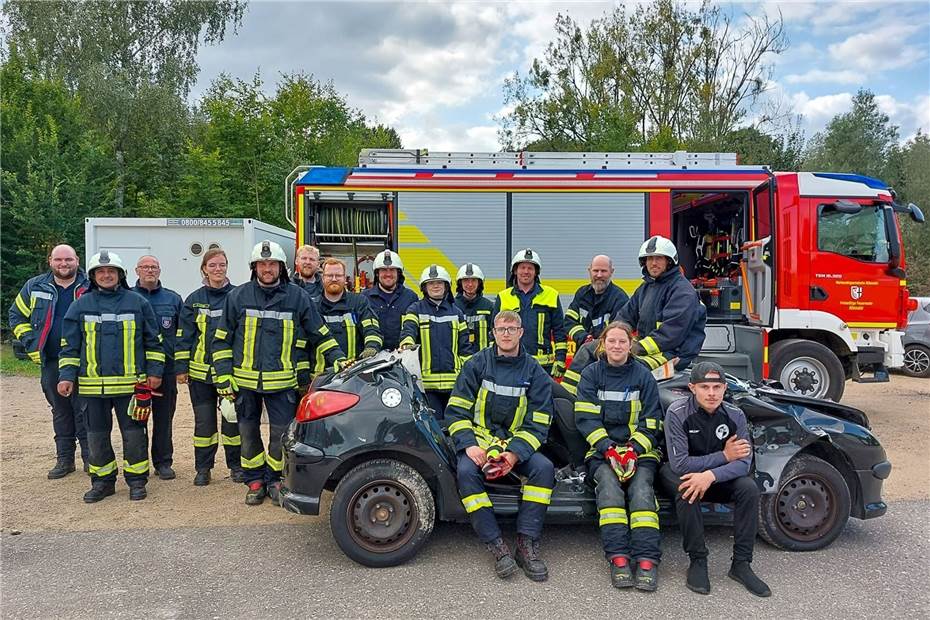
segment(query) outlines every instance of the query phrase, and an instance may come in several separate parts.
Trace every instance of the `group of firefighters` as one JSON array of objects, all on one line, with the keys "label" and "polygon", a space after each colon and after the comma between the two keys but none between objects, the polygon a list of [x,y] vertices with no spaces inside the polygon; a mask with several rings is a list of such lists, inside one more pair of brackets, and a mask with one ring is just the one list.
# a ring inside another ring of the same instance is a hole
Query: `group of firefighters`
[{"label": "group of firefighters", "polygon": [[[542,282],[542,258],[529,247],[514,254],[508,285],[493,302],[484,296],[484,275],[477,263],[462,264],[454,282],[445,267],[433,264],[424,269],[418,283],[422,299],[407,286],[399,254],[386,249],[374,259],[375,285],[359,294],[348,291],[346,264],[307,245],[297,249],[294,275],[289,278],[286,254],[277,243],[262,240],[250,253],[251,280],[236,287],[227,280],[227,257],[221,248],[209,249],[202,257],[203,286],[184,299],[161,285],[158,258],[144,255],[134,267],[139,281],[130,289],[120,256],[104,250],[91,257],[84,275],[73,247],[57,245],[49,257],[50,272],[28,280],[10,308],[10,326],[30,357],[42,366],[42,389],[52,409],[57,459],[47,477],[57,479],[75,471],[76,443],[92,484],[83,501],[96,502],[114,494],[118,468],[110,437],[115,416],[123,439],[123,471],[131,500],[144,500],[150,468],[162,479],[175,478],[171,429],[179,384],[187,384],[194,412],[195,486],[209,485],[218,445],[223,445],[231,479],[247,484],[245,504],[279,503],[283,462],[281,439],[313,377],[389,350],[415,348],[419,353],[422,384],[429,404],[453,440],[458,456],[456,474],[463,505],[478,535],[494,557],[496,574],[505,579],[521,568],[531,580],[546,580],[549,570],[539,554],[542,525],[555,483],[553,463],[540,451],[554,422],[553,389],[566,390],[575,398],[573,419],[561,422],[587,441],[586,469],[595,486],[601,534],[613,586],[656,590],[661,538],[653,482],[660,482],[674,498],[690,560],[687,587],[706,594],[710,589],[699,500],[733,501],[737,528],[730,576],[761,597],[771,591],[750,569],[759,493],[749,473],[751,456],[744,414],[723,399],[725,375],[718,365],[704,361],[691,368],[691,396],[662,411],[652,370],[668,363],[682,370],[696,358],[704,341],[705,312],[693,288],[679,271],[677,250],[671,240],[655,235],[642,244],[639,255],[644,281],[631,297],[612,282],[613,264],[609,256],[594,256],[588,268],[589,278],[563,314],[558,291]],[[523,480],[515,553],[504,541],[484,484],[514,471]],[[269,437],[266,448],[260,430],[262,410],[268,415]],[[569,337],[578,347],[570,368],[566,368]],[[147,420],[153,418],[151,443]]]}]

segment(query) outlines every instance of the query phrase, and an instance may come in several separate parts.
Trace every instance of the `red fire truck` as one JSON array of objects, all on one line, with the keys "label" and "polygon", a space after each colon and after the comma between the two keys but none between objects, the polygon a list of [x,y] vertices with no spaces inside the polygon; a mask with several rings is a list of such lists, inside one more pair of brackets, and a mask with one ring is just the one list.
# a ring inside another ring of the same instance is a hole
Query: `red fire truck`
[{"label": "red fire truck", "polygon": [[479,263],[487,277],[484,292],[492,295],[506,286],[510,258],[517,249],[531,246],[543,258],[542,281],[560,291],[564,308],[585,279],[585,268],[593,255],[604,253],[614,258],[616,283],[631,293],[642,280],[636,252],[644,239],[658,233],[676,242],[683,271],[697,289],[709,315],[702,357],[720,362],[735,375],[751,379],[772,378],[798,394],[840,400],[847,379],[864,382],[888,381],[887,369],[902,366],[901,332],[911,305],[906,284],[904,250],[895,212],[924,221],[917,206],[896,204],[893,190],[879,180],[853,174],[772,172],[767,167],[738,165],[735,154],[701,153],[432,153],[421,150],[362,150],[357,167],[300,166],[286,178],[286,217],[297,230],[297,245],[308,243],[355,266],[356,280],[363,287],[371,282],[370,261],[384,247],[399,251],[410,283],[431,263],[443,264],[452,274],[463,262]]}]

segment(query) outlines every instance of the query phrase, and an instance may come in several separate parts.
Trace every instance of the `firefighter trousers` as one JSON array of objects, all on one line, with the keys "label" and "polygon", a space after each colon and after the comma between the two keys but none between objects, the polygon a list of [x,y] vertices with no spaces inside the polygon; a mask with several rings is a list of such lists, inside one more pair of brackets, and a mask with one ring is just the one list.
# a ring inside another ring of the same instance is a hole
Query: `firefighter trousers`
[{"label": "firefighter trousers", "polygon": [[89,451],[89,472],[93,481],[113,482],[117,479],[118,467],[111,441],[113,417],[115,415],[123,443],[123,472],[126,482],[131,486],[146,485],[149,473],[147,424],[131,419],[128,412],[131,396],[122,396],[84,397]]},{"label": "firefighter trousers", "polygon": [[434,417],[440,421],[444,420],[444,414],[451,392],[443,390],[426,390],[425,394],[429,407],[435,412]]},{"label": "firefighter trousers", "polygon": [[178,393],[175,373],[165,373],[160,387],[157,391],[163,396],[153,396],[152,403],[151,457],[152,463],[156,471],[162,467],[170,467],[173,463],[173,419],[175,414]]},{"label": "firefighter trousers", "polygon": [[[229,422],[218,413],[219,398],[214,385],[194,380],[189,381],[189,392],[194,415],[194,436],[195,468],[197,472],[211,470],[214,466],[219,443],[223,444],[226,465],[231,470],[241,468],[240,453],[241,441],[238,423]],[[218,433],[217,417],[221,419]]]},{"label": "firefighter trousers", "polygon": [[[237,416],[241,438],[241,463],[246,484],[257,481],[272,483],[280,481],[283,469],[282,436],[295,416],[297,407],[297,394],[295,390],[289,389],[277,392],[258,392],[241,388],[237,395],[236,404]],[[263,404],[267,411],[269,423],[269,439],[267,452],[262,441],[260,423]]]},{"label": "firefighter trousers", "polygon": [[632,479],[622,484],[610,465],[602,461],[593,463],[596,499],[599,513],[599,525],[604,551],[608,560],[622,556],[638,561],[645,559],[657,563],[661,560],[659,519],[657,512],[658,507],[653,486],[658,466],[654,460],[644,459],[639,461]]},{"label": "firefighter trousers", "polygon": [[[516,527],[518,533],[537,539],[541,537],[543,524],[554,484],[554,466],[548,458],[537,452],[528,460],[519,462],[512,470],[525,480],[522,489],[522,499],[518,511]],[[462,451],[458,457],[456,474],[459,492],[465,509],[480,540],[485,543],[493,541],[501,537],[501,531],[493,511],[492,503],[486,491],[484,474],[481,469]]]},{"label": "firefighter trousers", "polygon": [[85,420],[84,404],[76,389],[70,397],[64,397],[57,393],[57,385],[59,381],[59,358],[46,358],[41,368],[41,386],[52,413],[52,423],[57,457],[73,460],[75,456],[75,442],[79,442],[81,458],[86,463],[88,458],[87,435]]}]

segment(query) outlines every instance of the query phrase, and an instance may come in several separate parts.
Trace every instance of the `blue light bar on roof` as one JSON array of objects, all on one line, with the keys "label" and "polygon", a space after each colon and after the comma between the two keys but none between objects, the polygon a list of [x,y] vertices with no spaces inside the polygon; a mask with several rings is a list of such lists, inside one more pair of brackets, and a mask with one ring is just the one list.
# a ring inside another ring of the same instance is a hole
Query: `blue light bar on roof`
[{"label": "blue light bar on roof", "polygon": [[812,173],[817,177],[825,178],[844,181],[861,183],[872,189],[884,190],[888,190],[888,185],[880,180],[867,176],[849,173]]}]

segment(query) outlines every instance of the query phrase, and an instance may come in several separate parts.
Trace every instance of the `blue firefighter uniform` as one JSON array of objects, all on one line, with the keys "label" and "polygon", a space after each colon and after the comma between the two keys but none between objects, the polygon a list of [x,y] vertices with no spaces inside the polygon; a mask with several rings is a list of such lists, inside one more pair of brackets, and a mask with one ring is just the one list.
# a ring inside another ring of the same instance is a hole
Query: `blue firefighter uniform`
[{"label": "blue firefighter uniform", "polygon": [[524,331],[520,346],[535,358],[546,372],[552,372],[557,363],[563,371],[567,354],[566,332],[564,322],[564,317],[558,293],[554,288],[536,282],[533,288],[527,293],[522,292],[517,286],[512,286],[501,291],[494,304],[493,315],[503,311],[514,311],[520,315]]},{"label": "blue firefighter uniform", "polygon": [[183,302],[180,296],[174,291],[163,287],[159,281],[157,287],[151,291],[140,285],[138,281],[132,290],[145,298],[152,305],[162,338],[162,344],[166,358],[162,384],[158,391],[163,395],[154,397],[152,403],[152,425],[151,448],[152,464],[157,471],[164,467],[170,467],[173,463],[173,450],[172,427],[177,401],[177,391],[175,363],[176,337],[180,313]]},{"label": "blue firefighter uniform", "polygon": [[[577,429],[592,448],[586,458],[588,475],[595,480],[600,529],[605,553],[609,560],[621,556],[658,563],[660,556],[659,522],[653,484],[661,457],[662,414],[656,382],[646,365],[631,357],[624,365],[614,366],[601,359],[589,365],[582,371],[574,407]],[[603,455],[613,445],[621,447],[630,446],[638,456],[636,471],[625,489]]]},{"label": "blue firefighter uniform", "polygon": [[[379,322],[367,300],[363,295],[345,291],[337,302],[331,301],[323,294],[318,306],[322,318],[334,339],[350,359],[357,359],[365,348],[380,350],[383,344]],[[319,374],[325,370],[326,364],[323,354],[319,349],[312,363],[315,373]]]},{"label": "blue firefighter uniform", "polygon": [[454,297],[455,305],[464,313],[469,329],[469,339],[476,351],[483,349],[493,342],[494,303],[479,293],[476,297],[470,300],[465,297],[464,293],[459,293]]},{"label": "blue firefighter uniform", "polygon": [[193,438],[196,472],[208,471],[213,468],[218,445],[223,444],[226,463],[232,472],[241,469],[240,454],[241,439],[237,422],[231,422],[221,416],[219,433],[217,427],[217,411],[219,399],[214,383],[215,373],[212,363],[212,342],[222,317],[226,298],[235,287],[227,281],[224,286],[217,288],[204,286],[191,293],[185,301],[181,311],[176,346],[176,370],[178,374],[187,373],[189,377],[189,392],[194,414],[194,431]]},{"label": "blue firefighter uniform", "polygon": [[143,297],[119,285],[115,290],[101,289],[92,284],[91,289],[72,304],[64,320],[60,363],[60,381],[77,382],[77,391],[86,404],[89,453],[89,472],[95,485],[99,482],[113,483],[117,476],[117,464],[110,438],[114,412],[122,437],[124,450],[123,473],[129,486],[145,486],[149,470],[147,424],[130,418],[128,410],[136,383],[148,376],[162,377],[165,358],[154,313],[151,306]]},{"label": "blue firefighter uniform", "polygon": [[64,318],[70,305],[88,290],[89,283],[86,275],[82,270],[78,270],[72,285],[66,289],[57,285],[52,271],[29,279],[16,296],[9,310],[9,324],[15,338],[19,339],[30,359],[41,366],[41,386],[46,399],[52,410],[52,421],[57,458],[73,464],[75,453],[75,440],[79,442],[83,460],[87,462],[87,439],[83,408],[77,395],[65,397],[58,394],[60,346]]},{"label": "blue firefighter uniform", "polygon": [[311,299],[315,304],[319,304],[324,294],[324,288],[320,271],[317,271],[312,279],[308,281],[301,278],[299,273],[294,273],[292,277],[291,282],[299,286],[308,293]]},{"label": "blue firefighter uniform", "polygon": [[675,357],[679,358],[676,369],[685,368],[696,358],[702,348],[705,336],[706,310],[694,288],[676,267],[666,271],[654,279],[643,267],[644,283],[635,291],[630,300],[615,317],[629,324],[637,331],[639,343],[645,351],[645,356],[641,357],[651,368],[656,368]]},{"label": "blue firefighter uniform", "polygon": [[629,297],[624,290],[612,282],[609,282],[607,288],[598,295],[590,283],[579,288],[565,313],[566,326],[568,335],[579,348],[589,336],[595,339],[599,337],[603,329],[628,301]]},{"label": "blue firefighter uniform", "polygon": [[457,380],[446,411],[449,432],[453,440],[458,457],[456,474],[460,496],[474,528],[482,542],[488,543],[500,538],[501,534],[485,484],[485,479],[481,469],[465,454],[469,446],[481,446],[491,458],[507,450],[519,458],[514,470],[525,479],[517,521],[517,532],[535,540],[540,538],[544,519],[554,484],[554,469],[552,463],[537,451],[546,440],[553,412],[551,380],[535,360],[522,349],[513,357],[498,355],[497,347],[491,346],[478,352],[465,363]]},{"label": "blue firefighter uniform", "polygon": [[[296,413],[298,384],[309,385],[310,369],[308,347],[324,357],[329,368],[345,358],[309,297],[301,288],[282,279],[278,285],[265,288],[254,279],[228,292],[219,325],[215,331],[212,353],[217,389],[237,388],[236,408],[241,438],[241,462],[246,483],[261,482],[276,484],[280,479],[282,470],[281,436]],[[264,449],[260,431],[260,420],[263,403],[268,413],[270,432],[268,451]]]},{"label": "blue firefighter uniform", "polygon": [[400,335],[403,317],[407,312],[409,307],[419,299],[416,293],[402,284],[402,274],[396,288],[391,292],[384,291],[377,284],[371,288],[367,289],[362,293],[367,299],[379,322],[380,330],[383,341],[383,350],[393,350],[398,348],[400,341]]}]

